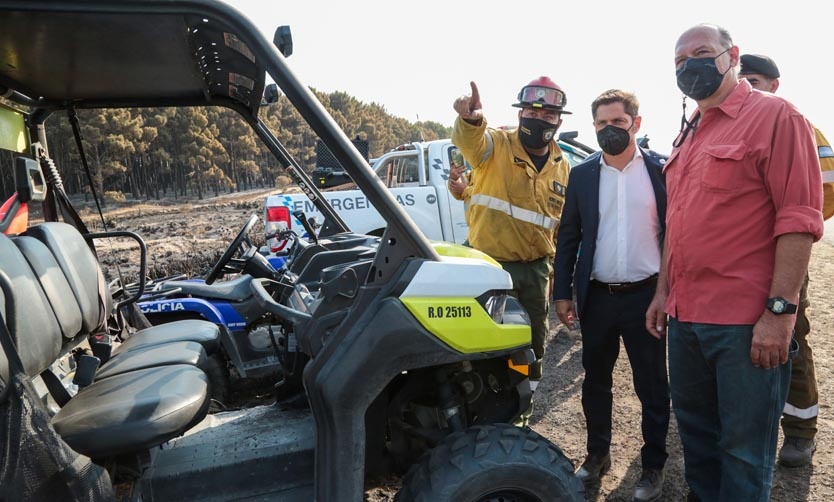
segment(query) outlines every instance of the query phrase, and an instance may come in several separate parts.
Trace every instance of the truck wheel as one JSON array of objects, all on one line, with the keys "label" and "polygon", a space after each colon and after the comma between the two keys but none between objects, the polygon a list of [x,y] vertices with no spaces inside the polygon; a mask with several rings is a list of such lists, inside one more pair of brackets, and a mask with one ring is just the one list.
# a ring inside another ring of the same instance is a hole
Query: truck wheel
[{"label": "truck wheel", "polygon": [[410,468],[403,481],[403,486],[395,498],[395,502],[488,502],[492,501],[521,502],[584,501],[584,489],[580,480],[575,477],[572,464],[558,448],[534,431],[505,424],[475,426],[463,432],[452,434],[427,453]]}]

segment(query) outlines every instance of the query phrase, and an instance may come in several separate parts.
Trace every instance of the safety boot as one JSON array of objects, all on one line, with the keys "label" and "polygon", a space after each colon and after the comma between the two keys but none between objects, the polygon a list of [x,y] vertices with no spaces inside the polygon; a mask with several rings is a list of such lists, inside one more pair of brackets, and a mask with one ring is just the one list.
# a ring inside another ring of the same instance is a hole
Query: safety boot
[{"label": "safety boot", "polygon": [[783,445],[779,453],[779,459],[780,465],[787,467],[801,467],[810,464],[816,447],[816,443],[814,439],[809,439],[790,436],[786,436],[784,440]]}]

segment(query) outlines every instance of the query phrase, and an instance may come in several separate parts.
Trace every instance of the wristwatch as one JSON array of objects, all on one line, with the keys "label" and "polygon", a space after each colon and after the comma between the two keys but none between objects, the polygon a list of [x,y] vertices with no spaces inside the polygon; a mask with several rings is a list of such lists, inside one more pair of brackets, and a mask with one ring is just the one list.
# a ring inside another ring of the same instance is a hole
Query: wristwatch
[{"label": "wristwatch", "polygon": [[777,296],[768,299],[765,307],[775,315],[792,314],[797,313],[797,305],[789,302],[789,301],[782,297]]}]

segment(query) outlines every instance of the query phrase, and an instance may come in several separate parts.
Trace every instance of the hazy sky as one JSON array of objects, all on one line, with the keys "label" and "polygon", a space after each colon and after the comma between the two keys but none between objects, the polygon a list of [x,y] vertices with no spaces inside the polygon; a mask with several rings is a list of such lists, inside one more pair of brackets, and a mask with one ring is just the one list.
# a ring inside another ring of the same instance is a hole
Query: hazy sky
[{"label": "hazy sky", "polygon": [[[619,88],[635,92],[641,102],[642,132],[649,135],[653,149],[668,153],[681,122],[681,95],[675,84],[673,57],[676,38],[687,28],[705,21],[727,27],[742,52],[767,54],[777,62],[782,74],[779,94],[792,102],[834,141],[834,107],[830,96],[823,94],[834,86],[834,29],[826,16],[806,2],[751,2],[702,0],[688,3],[593,0],[534,2],[486,2],[425,0],[412,2],[358,0],[350,1],[291,1],[229,0],[262,30],[270,41],[277,25],[290,24],[294,41],[294,53],[288,60],[301,82],[324,92],[344,91],[367,103],[378,102],[391,114],[411,120],[431,120],[450,126],[456,117],[451,104],[456,97],[469,91],[470,79],[479,85],[486,116],[491,125],[517,125],[517,109],[511,107],[520,88],[538,75],[548,75],[566,91],[571,116],[564,116],[563,130],[579,130],[580,139],[596,148],[589,103],[605,89]],[[689,101],[687,114],[693,110],[694,103]]]}]

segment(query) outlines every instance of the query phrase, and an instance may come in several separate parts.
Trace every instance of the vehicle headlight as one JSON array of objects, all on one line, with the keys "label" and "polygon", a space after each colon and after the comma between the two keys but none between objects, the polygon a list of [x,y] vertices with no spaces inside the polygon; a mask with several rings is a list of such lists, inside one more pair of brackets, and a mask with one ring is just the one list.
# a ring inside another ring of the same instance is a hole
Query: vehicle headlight
[{"label": "vehicle headlight", "polygon": [[491,294],[484,303],[484,307],[495,323],[500,324],[509,324],[530,325],[530,319],[528,314],[516,298],[507,294],[506,292]]}]

